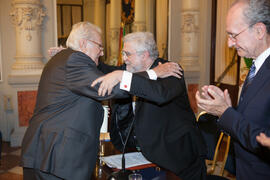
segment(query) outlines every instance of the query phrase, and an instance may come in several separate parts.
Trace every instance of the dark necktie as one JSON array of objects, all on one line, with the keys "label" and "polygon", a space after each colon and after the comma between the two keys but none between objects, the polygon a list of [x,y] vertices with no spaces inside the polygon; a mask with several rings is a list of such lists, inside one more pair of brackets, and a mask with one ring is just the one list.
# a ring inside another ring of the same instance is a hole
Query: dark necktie
[{"label": "dark necktie", "polygon": [[248,75],[246,81],[246,85],[247,87],[250,83],[251,85],[252,80],[254,79],[255,75],[256,68],[254,62],[253,62]]},{"label": "dark necktie", "polygon": [[248,87],[251,83],[255,76],[256,67],[255,66],[254,62],[253,62],[251,67],[247,76],[244,84],[242,90],[240,100],[241,102],[243,99],[243,95],[247,89]]},{"label": "dark necktie", "polygon": [[135,111],[137,98],[136,96],[132,96],[132,103],[133,113],[135,116]]}]

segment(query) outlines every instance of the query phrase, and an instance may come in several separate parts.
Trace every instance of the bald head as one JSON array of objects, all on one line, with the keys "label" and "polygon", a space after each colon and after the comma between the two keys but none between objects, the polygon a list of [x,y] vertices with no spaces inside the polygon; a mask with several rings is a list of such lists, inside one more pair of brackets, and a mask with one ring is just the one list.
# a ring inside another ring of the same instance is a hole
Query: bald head
[{"label": "bald head", "polygon": [[245,1],[241,0],[243,1],[238,1],[232,5],[228,12],[227,18],[226,19],[226,23],[227,27],[234,26],[242,26],[246,24],[248,24],[248,22],[245,16],[244,15],[244,9],[245,11],[248,7],[248,5],[247,1]]},{"label": "bald head", "polygon": [[266,49],[270,46],[269,26],[270,24],[270,0],[242,0],[234,2],[228,12],[226,20],[226,30],[228,34],[228,47],[235,47],[237,51],[239,56],[251,58],[255,59]]}]

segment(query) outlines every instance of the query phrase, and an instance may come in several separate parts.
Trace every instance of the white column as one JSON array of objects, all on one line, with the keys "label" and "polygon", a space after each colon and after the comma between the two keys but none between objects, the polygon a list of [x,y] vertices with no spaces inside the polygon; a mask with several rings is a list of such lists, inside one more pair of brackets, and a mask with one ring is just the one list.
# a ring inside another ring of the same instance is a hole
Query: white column
[{"label": "white column", "polygon": [[113,65],[117,65],[119,49],[119,40],[121,21],[121,0],[111,0],[110,3],[110,27],[109,31],[110,31],[109,39],[110,44],[109,49],[109,64]]},{"label": "white column", "polygon": [[[14,129],[10,137],[11,146],[20,146],[23,137],[27,127],[19,125],[19,121],[18,92],[23,91],[29,91],[36,90],[37,88],[41,73],[44,66],[43,60],[42,49],[42,34],[44,34],[42,31],[42,26],[44,17],[47,16],[45,13],[44,7],[39,0],[12,0],[12,8],[10,14],[12,21],[15,26],[16,40],[16,50],[15,61],[11,68],[11,71],[8,78],[9,84],[14,88],[13,95],[14,98],[8,98],[13,101],[14,106],[10,105],[10,111],[14,111],[18,119],[14,121]],[[57,1],[52,1],[51,4],[56,2]]]},{"label": "white column", "polygon": [[134,22],[132,28],[132,32],[145,31],[146,31],[146,4],[145,0],[135,0],[135,11],[134,15],[135,13]]},{"label": "white column", "polygon": [[183,67],[184,67],[185,71],[199,72],[200,71],[198,58],[199,54],[199,43],[200,45],[199,36],[199,26],[200,28],[199,20],[200,10],[199,6],[200,2],[199,0],[193,0],[185,1],[187,0],[182,0],[181,27],[181,35],[182,39],[180,48],[181,54],[180,62]]},{"label": "white column", "polygon": [[12,3],[13,8],[10,14],[12,21],[15,26],[16,30],[16,54],[15,58],[16,60],[12,67],[10,77],[30,75],[35,75],[39,76],[41,73],[44,66],[42,60],[43,58],[41,46],[41,28],[43,21],[44,17],[46,16],[43,8],[39,0],[13,0]]}]

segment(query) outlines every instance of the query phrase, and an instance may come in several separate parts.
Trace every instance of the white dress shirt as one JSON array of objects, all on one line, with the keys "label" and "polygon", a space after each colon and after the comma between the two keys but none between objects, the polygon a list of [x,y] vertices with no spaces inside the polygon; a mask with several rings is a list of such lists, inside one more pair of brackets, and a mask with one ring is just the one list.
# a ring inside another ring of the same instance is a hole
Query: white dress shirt
[{"label": "white dress shirt", "polygon": [[[127,71],[124,71],[123,74],[122,79],[120,85],[120,89],[127,91],[130,91],[131,82],[132,76],[133,74]],[[154,70],[147,70],[148,75],[151,80],[156,80],[157,78],[157,76]]]}]

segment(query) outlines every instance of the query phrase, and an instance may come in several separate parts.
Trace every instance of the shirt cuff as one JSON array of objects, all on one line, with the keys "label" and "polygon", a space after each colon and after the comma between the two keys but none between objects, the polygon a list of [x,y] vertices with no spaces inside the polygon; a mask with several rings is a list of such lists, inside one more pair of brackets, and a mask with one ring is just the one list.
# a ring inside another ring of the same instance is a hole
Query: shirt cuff
[{"label": "shirt cuff", "polygon": [[148,75],[151,80],[157,80],[157,76],[154,70],[147,70]]},{"label": "shirt cuff", "polygon": [[132,77],[132,73],[125,71],[123,73],[122,79],[120,84],[120,88],[121,90],[130,91],[131,81]]}]

